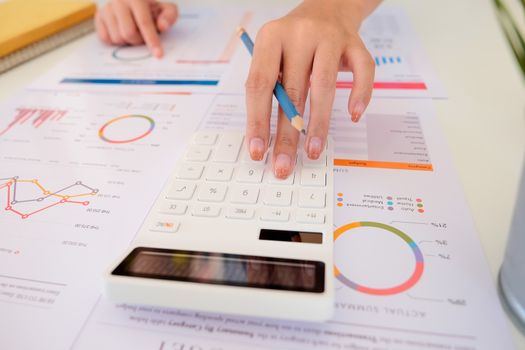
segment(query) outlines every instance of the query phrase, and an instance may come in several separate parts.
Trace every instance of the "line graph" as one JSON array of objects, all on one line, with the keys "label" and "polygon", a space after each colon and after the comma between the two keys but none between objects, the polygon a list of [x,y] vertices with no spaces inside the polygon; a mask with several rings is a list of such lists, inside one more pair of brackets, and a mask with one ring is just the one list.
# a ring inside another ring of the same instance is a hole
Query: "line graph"
[{"label": "line graph", "polygon": [[[215,57],[196,58],[194,57],[181,57],[176,60],[176,64],[186,64],[190,65],[199,64],[228,64],[236,50],[237,46],[240,44],[237,32],[237,27],[246,27],[252,19],[253,15],[252,11],[247,11],[242,14],[237,26],[217,29],[224,31],[224,35],[228,34],[229,38],[226,44],[221,50],[220,52],[214,52],[219,55]],[[191,41],[200,40],[207,40],[208,32],[203,31],[199,33],[201,37],[193,37]],[[214,51],[220,48],[218,46],[213,46]],[[205,30],[209,30],[209,26],[207,26]],[[216,45],[220,45],[217,41]]]},{"label": "line graph", "polygon": [[[67,111],[63,110],[50,109],[32,108],[17,108],[16,113],[12,121],[4,128],[0,130],[0,137],[17,125],[22,125],[27,123],[32,125],[34,128],[38,128],[46,122],[49,121],[59,121],[66,115]],[[33,120],[30,122],[28,121]]]},{"label": "line graph", "polygon": [[[81,181],[77,181],[60,189],[54,191],[50,191],[40,183],[38,179],[21,179],[17,176],[14,177],[0,178],[0,191],[5,188],[6,192],[6,203],[5,210],[17,215],[22,219],[26,219],[33,215],[59,205],[68,204],[72,204],[86,206],[90,204],[88,200],[81,201],[76,198],[94,196],[100,191],[85,184]],[[28,197],[21,197],[24,191],[28,192]]]}]

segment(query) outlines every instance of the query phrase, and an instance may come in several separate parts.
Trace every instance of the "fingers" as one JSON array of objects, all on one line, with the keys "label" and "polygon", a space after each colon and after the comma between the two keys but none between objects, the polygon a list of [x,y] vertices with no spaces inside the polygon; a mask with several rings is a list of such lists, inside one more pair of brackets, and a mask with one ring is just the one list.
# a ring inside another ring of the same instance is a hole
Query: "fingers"
[{"label": "fingers", "polygon": [[111,44],[116,45],[123,45],[125,42],[120,33],[120,31],[114,12],[113,3],[108,3],[104,8],[101,14],[101,17],[103,21],[111,42]]},{"label": "fingers", "polygon": [[156,26],[153,19],[153,15],[149,3],[141,0],[135,0],[130,2],[131,10],[137,26],[141,34],[144,41],[152,53],[156,57],[162,57],[163,53],[159,37]]},{"label": "fingers", "polygon": [[352,121],[357,122],[359,121],[370,101],[372,93],[375,70],[375,65],[371,56],[362,43],[361,45],[351,46],[346,53],[346,58],[348,61],[353,74],[353,86],[351,94],[349,98],[348,106],[348,110],[351,116]]},{"label": "fingers", "polygon": [[[282,83],[288,95],[301,115],[303,115],[308,88],[310,74],[312,67],[314,48],[309,48],[308,46],[288,45],[283,56],[283,76]],[[292,172],[294,168],[299,138],[299,131],[292,126],[281,108],[279,108],[279,114],[276,138],[272,160],[274,173],[277,178],[287,178]]]},{"label": "fingers", "polygon": [[107,29],[102,18],[102,16],[101,11],[97,12],[95,18],[96,30],[99,37],[104,43],[109,45],[111,44],[111,40]]},{"label": "fingers", "polygon": [[305,151],[310,159],[318,159],[324,147],[329,129],[329,125],[335,93],[335,88],[339,63],[341,56],[340,49],[328,44],[321,44],[316,51],[312,70],[310,92],[310,115],[307,136],[305,144]]},{"label": "fingers", "polygon": [[136,45],[141,44],[144,42],[140,33],[135,23],[131,10],[126,3],[120,0],[116,0],[112,2],[112,3],[115,16],[119,31],[123,39],[127,44]]},{"label": "fingers", "polygon": [[245,85],[246,91],[247,119],[246,142],[250,155],[253,160],[261,160],[268,147],[270,131],[270,121],[272,106],[273,89],[277,80],[280,68],[281,46],[280,42],[274,34],[274,29],[271,23],[262,27],[257,36],[254,48],[253,57],[251,62],[249,74]]},{"label": "fingers", "polygon": [[178,16],[178,10],[176,5],[171,3],[158,3],[159,7],[159,13],[156,19],[156,26],[160,32],[164,32],[168,30],[175,22]]}]

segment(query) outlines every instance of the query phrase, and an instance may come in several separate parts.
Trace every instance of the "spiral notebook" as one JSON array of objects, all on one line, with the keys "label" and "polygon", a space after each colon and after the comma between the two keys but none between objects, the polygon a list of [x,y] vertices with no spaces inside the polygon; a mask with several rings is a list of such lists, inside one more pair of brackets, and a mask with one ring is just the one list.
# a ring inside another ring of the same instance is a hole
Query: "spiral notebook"
[{"label": "spiral notebook", "polygon": [[9,0],[0,2],[0,73],[93,30],[93,23],[92,18],[96,10],[95,3],[88,1],[64,0]]}]

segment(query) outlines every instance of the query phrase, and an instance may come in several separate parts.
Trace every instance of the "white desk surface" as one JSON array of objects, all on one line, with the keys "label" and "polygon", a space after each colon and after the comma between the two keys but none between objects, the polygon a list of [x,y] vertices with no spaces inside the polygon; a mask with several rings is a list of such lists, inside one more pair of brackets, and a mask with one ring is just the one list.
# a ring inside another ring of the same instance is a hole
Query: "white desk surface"
[{"label": "white desk surface", "polygon": [[[495,281],[503,258],[505,244],[511,219],[525,148],[525,83],[505,41],[494,14],[492,0],[392,0],[388,3],[403,4],[439,77],[444,83],[449,99],[435,101],[440,123],[451,151],[455,164]],[[84,41],[80,39],[31,61],[0,76],[0,101],[6,98],[29,83],[36,77],[77,48]],[[525,337],[513,327],[514,340],[519,349],[525,349]]]}]

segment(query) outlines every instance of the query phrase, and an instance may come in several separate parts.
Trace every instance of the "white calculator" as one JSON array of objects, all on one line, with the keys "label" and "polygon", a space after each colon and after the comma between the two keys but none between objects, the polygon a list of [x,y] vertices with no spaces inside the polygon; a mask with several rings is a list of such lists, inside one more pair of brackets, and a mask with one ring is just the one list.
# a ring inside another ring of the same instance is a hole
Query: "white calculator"
[{"label": "white calculator", "polygon": [[201,130],[196,133],[183,158],[152,208],[131,247],[111,268],[106,276],[107,292],[112,299],[119,301],[243,315],[314,321],[328,320],[332,315],[334,299],[333,270],[333,141],[328,140],[326,148],[317,161],[309,159],[300,145],[294,172],[285,181],[274,177],[271,164],[272,142],[269,150],[262,161],[251,161],[242,131]]}]

